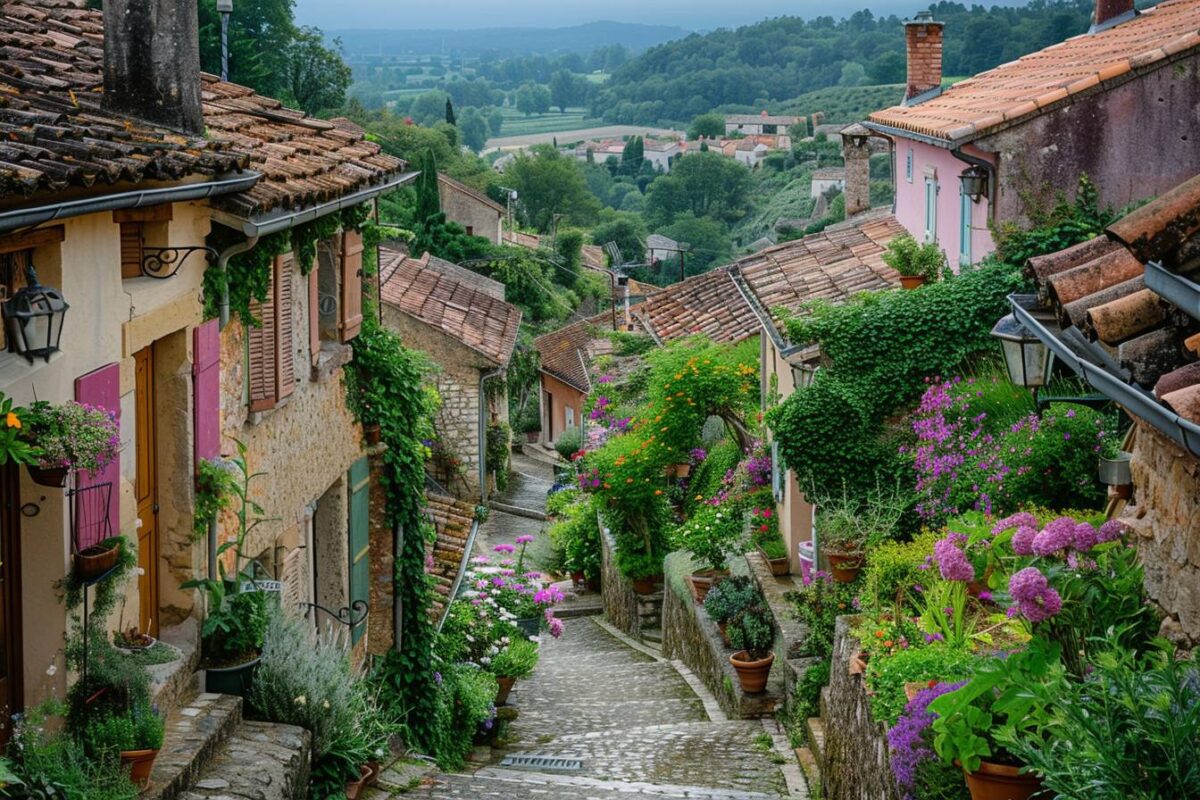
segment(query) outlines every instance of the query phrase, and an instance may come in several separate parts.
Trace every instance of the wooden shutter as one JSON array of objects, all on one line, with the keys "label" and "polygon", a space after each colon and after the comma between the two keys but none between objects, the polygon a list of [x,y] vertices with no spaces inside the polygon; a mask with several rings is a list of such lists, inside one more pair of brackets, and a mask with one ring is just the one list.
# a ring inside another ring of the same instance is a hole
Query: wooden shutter
[{"label": "wooden shutter", "polygon": [[143,253],[143,224],[139,222],[123,222],[119,224],[120,236],[120,253],[121,275],[122,279],[134,278],[142,276],[141,266]]},{"label": "wooden shutter", "polygon": [[[367,458],[363,457],[353,463],[349,471],[348,480],[350,488],[348,536],[350,605],[359,600],[370,603],[369,517],[370,513],[369,492],[369,463]],[[357,644],[367,628],[365,623],[352,629],[352,643]]]},{"label": "wooden shutter", "polygon": [[[116,535],[120,530],[119,496],[120,460],[118,456],[99,473],[81,472],[76,476],[76,488],[81,490],[101,484],[108,484],[107,490],[80,493],[76,510],[76,526],[81,535],[76,543],[80,550],[97,543],[106,535]],[[75,381],[75,397],[78,402],[101,408],[120,417],[120,365],[114,362],[78,377]],[[95,499],[101,499],[99,506]]]},{"label": "wooden shutter", "polygon": [[361,233],[357,231],[345,231],[342,235],[341,260],[341,299],[339,327],[341,342],[348,342],[358,335],[362,322],[362,260],[363,246]]},{"label": "wooden shutter", "polygon": [[214,458],[219,455],[220,437],[220,353],[219,320],[212,319],[196,327],[193,332],[193,405],[194,427],[194,456],[196,461]]},{"label": "wooden shutter", "polygon": [[252,412],[273,409],[277,401],[276,368],[276,339],[275,282],[274,274],[269,285],[267,299],[261,303],[255,301],[251,303],[251,311],[259,325],[247,328],[248,354],[249,407]]},{"label": "wooden shutter", "polygon": [[276,380],[276,402],[291,395],[295,387],[295,347],[293,339],[293,330],[294,260],[290,253],[277,257],[274,267],[276,327],[275,352]]},{"label": "wooden shutter", "polygon": [[307,295],[307,311],[309,330],[309,347],[311,364],[315,367],[318,363],[321,345],[320,340],[319,275],[319,268],[315,263],[308,276]]}]

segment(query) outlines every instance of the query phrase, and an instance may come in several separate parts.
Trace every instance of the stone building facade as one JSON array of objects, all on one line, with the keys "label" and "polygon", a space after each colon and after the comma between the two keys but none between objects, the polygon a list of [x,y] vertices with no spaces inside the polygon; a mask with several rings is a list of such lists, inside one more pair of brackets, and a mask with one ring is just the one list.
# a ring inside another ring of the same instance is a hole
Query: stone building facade
[{"label": "stone building facade", "polygon": [[501,243],[503,221],[506,215],[505,207],[495,202],[482,193],[439,172],[438,176],[440,207],[447,220],[462,225],[468,234],[484,237],[496,245]]}]

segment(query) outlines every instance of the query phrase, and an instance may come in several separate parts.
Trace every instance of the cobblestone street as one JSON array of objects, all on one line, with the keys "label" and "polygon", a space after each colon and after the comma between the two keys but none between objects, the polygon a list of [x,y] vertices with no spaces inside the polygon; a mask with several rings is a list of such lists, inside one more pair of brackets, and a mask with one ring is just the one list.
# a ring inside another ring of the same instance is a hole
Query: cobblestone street
[{"label": "cobblestone street", "polygon": [[[790,792],[779,762],[785,760],[773,746],[774,722],[727,720],[717,707],[685,669],[659,656],[657,651],[625,639],[596,615],[568,619],[562,639],[543,638],[541,662],[531,678],[517,683],[509,701],[519,712],[504,750],[493,749],[486,763],[476,762],[474,770],[456,774],[437,774],[408,796],[433,800],[522,800],[614,800],[633,797],[679,797],[718,800],[759,800],[807,797],[799,787]],[[514,459],[514,482],[499,501],[507,505],[541,511],[550,482],[549,469],[525,457]],[[494,510],[476,542],[475,554],[490,554],[492,544],[542,529],[543,522]],[[504,757],[519,755],[577,759],[583,766],[569,770],[543,770],[500,765]]]}]

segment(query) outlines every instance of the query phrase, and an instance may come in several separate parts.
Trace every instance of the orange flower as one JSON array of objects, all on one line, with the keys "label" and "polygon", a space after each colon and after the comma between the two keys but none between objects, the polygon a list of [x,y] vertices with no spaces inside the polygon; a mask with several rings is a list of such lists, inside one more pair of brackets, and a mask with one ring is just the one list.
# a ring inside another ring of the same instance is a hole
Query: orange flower
[{"label": "orange flower", "polygon": [[22,424],[16,413],[9,411],[6,416],[6,424],[8,428],[22,429]]},{"label": "orange flower", "polygon": [[885,634],[883,630],[877,630],[874,634],[876,638],[883,638]]},{"label": "orange flower", "polygon": [[655,495],[658,496],[663,494],[663,492],[660,488],[659,490],[655,490]]},{"label": "orange flower", "polygon": [[894,644],[892,640],[887,640],[883,642],[883,646],[886,648],[892,648]]}]

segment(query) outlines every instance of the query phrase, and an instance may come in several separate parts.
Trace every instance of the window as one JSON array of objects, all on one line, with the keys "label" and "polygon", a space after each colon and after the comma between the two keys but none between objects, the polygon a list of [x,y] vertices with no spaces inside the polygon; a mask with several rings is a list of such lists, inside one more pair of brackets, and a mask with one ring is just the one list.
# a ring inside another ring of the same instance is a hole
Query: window
[{"label": "window", "polygon": [[173,207],[170,203],[146,208],[117,210],[113,212],[113,222],[119,225],[120,235],[120,262],[122,279],[143,277],[142,265],[146,247],[166,247],[168,238],[168,223],[172,220]]},{"label": "window", "polygon": [[913,179],[913,151],[910,146],[907,150],[906,157],[905,178],[907,182],[912,183]]},{"label": "window", "polygon": [[971,241],[972,227],[972,212],[974,204],[969,195],[963,193],[960,186],[960,199],[959,262],[960,267],[972,263],[972,245]]},{"label": "window", "polygon": [[466,233],[469,237],[474,235],[474,230],[473,226],[469,225],[467,225],[465,229],[466,229]]},{"label": "window", "polygon": [[[324,341],[348,343],[358,335],[362,324],[362,261],[363,245],[361,232],[355,231],[344,231],[319,244],[319,276],[316,282],[318,301],[318,315],[316,319],[320,337]],[[310,327],[313,320],[310,309]]]},{"label": "window", "polygon": [[261,324],[247,330],[249,400],[250,411],[262,411],[275,408],[294,391],[295,379],[293,333],[293,285],[294,279],[293,258],[290,253],[277,257],[272,267],[272,278],[266,301],[252,304],[252,311]]},{"label": "window", "polygon": [[926,242],[936,242],[937,216],[937,194],[938,188],[936,178],[925,177],[925,203],[924,226],[924,237]]},{"label": "window", "polygon": [[569,406],[564,406],[565,422],[565,428],[570,429],[575,427],[575,411],[573,407]]}]

